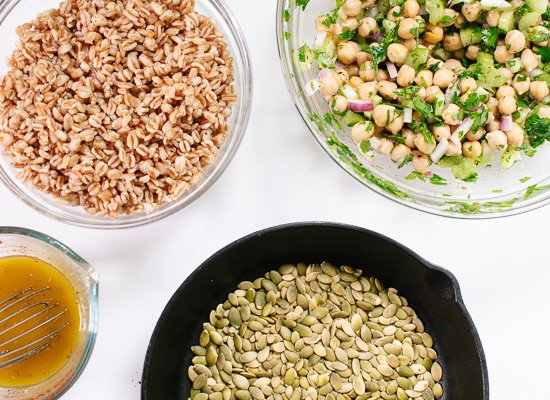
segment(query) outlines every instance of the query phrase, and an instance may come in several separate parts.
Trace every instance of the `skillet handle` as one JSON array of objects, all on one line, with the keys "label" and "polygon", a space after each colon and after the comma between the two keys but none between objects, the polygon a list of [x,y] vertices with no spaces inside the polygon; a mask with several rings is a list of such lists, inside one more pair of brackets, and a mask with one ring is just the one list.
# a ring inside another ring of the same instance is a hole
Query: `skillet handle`
[{"label": "skillet handle", "polygon": [[435,293],[441,297],[458,303],[462,301],[460,286],[455,276],[449,271],[440,267],[430,264],[428,275],[428,282],[433,289]]}]

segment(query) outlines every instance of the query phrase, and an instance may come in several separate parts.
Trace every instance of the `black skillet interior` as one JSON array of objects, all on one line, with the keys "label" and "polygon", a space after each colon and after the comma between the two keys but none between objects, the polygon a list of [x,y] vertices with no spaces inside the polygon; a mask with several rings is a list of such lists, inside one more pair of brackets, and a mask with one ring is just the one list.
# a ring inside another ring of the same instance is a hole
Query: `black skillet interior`
[{"label": "black skillet interior", "polygon": [[225,299],[241,280],[252,280],[285,263],[330,261],[336,265],[346,264],[363,269],[365,275],[379,277],[386,286],[395,288],[407,299],[423,321],[427,330],[432,336],[444,370],[444,399],[489,400],[488,374],[482,347],[475,328],[462,302],[458,282],[449,272],[431,265],[406,248],[393,241],[373,232],[352,226],[321,223],[305,223],[277,227],[258,232],[235,242],[221,250],[201,265],[181,286],[168,304],[159,320],[149,346],[143,371],[142,400],[176,400],[188,398],[190,387],[186,372],[192,357],[190,347],[197,343],[202,323],[208,320],[209,312]]}]

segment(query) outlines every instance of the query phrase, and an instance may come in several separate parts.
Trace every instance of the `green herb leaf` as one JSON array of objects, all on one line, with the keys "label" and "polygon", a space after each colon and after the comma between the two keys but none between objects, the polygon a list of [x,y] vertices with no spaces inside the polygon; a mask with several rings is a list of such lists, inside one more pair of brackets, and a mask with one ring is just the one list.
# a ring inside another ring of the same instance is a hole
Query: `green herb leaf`
[{"label": "green herb leaf", "polygon": [[[431,119],[434,117],[433,112],[432,106],[428,103],[419,97],[414,97],[413,101],[412,102],[412,107],[417,111],[426,119]],[[431,134],[430,132],[430,136],[431,138]]]},{"label": "green herb leaf", "polygon": [[550,189],[550,185],[540,186],[536,185],[532,185],[528,187],[524,196],[524,199],[528,199],[538,192],[543,191],[549,190]]},{"label": "green herb leaf", "polygon": [[396,95],[403,98],[403,100],[412,100],[415,96],[415,95],[420,89],[420,87],[416,86],[409,86],[404,88],[396,89],[393,91]]},{"label": "green herb leaf", "polygon": [[376,69],[378,65],[383,60],[386,55],[389,45],[395,42],[398,38],[398,31],[399,23],[397,23],[387,34],[385,38],[377,45],[366,45],[362,46],[362,50],[370,53],[373,57],[373,63]]},{"label": "green herb leaf", "polygon": [[435,185],[447,185],[447,183],[446,179],[436,174],[433,174],[430,179],[430,182]]},{"label": "green herb leaf", "polygon": [[409,125],[413,132],[423,134],[425,141],[429,144],[435,144],[435,139],[432,133],[429,129],[426,122],[422,121],[412,121]]},{"label": "green herb leaf", "polygon": [[415,171],[412,171],[409,175],[404,178],[408,180],[413,180],[418,179],[424,182],[426,181],[427,174],[426,176],[426,174]]},{"label": "green herb leaf", "polygon": [[408,153],[400,164],[399,163],[398,169],[399,169],[410,163],[413,159],[413,156],[410,152],[409,155]]},{"label": "green herb leaf", "polygon": [[527,177],[529,176],[525,177],[518,180],[522,183],[524,183],[531,179],[531,177]]},{"label": "green herb leaf", "polygon": [[340,40],[349,40],[353,38],[357,33],[358,29],[357,28],[353,30],[344,29],[338,36]]},{"label": "green herb leaf", "polygon": [[287,31],[285,31],[284,34],[285,40],[289,40],[291,37],[291,33]]},{"label": "green herb leaf", "polygon": [[529,143],[533,148],[537,148],[547,141],[550,141],[550,118],[541,118],[538,114],[538,108],[535,108],[527,117],[525,121],[525,131],[529,139]]},{"label": "green herb leaf", "polygon": [[285,9],[283,13],[283,17],[285,22],[288,22],[290,20],[291,16],[291,15],[288,9]]},{"label": "green herb leaf", "polygon": [[363,140],[360,145],[360,148],[363,153],[368,153],[371,149],[371,142],[368,140]]},{"label": "green herb leaf", "polygon": [[296,5],[303,8],[301,9],[304,10],[305,10],[310,0],[296,0]]},{"label": "green herb leaf", "polygon": [[490,27],[482,30],[482,39],[481,43],[484,49],[488,49],[493,50],[496,48],[500,34],[505,34],[505,31],[497,27]]}]

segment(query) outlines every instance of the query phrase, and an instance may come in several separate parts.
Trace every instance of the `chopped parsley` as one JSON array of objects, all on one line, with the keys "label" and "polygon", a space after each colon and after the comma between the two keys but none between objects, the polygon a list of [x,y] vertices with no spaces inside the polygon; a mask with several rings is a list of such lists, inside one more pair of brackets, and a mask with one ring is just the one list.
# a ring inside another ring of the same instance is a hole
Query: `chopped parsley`
[{"label": "chopped parsley", "polygon": [[525,121],[525,131],[529,139],[529,142],[532,147],[535,148],[539,147],[547,141],[550,141],[550,118],[542,118],[537,114],[538,110],[536,108],[528,115]]},{"label": "chopped parsley", "polygon": [[446,179],[436,174],[433,174],[430,178],[430,182],[435,185],[447,185],[447,183]]},{"label": "chopped parsley", "polygon": [[357,33],[358,29],[357,28],[352,30],[347,29],[343,30],[338,36],[340,40],[349,40],[353,38]]},{"label": "chopped parsley", "polygon": [[408,87],[397,89],[393,91],[396,95],[403,98],[403,100],[409,100],[413,99],[415,95],[420,89],[420,87],[416,86],[408,86]]},{"label": "chopped parsley", "polygon": [[408,153],[400,164],[399,163],[398,169],[399,169],[410,163],[413,159],[413,156],[410,152],[409,155]]},{"label": "chopped parsley", "polygon": [[488,27],[490,28],[483,29],[481,33],[482,38],[481,42],[484,49],[494,50],[496,48],[500,34],[506,33],[505,31],[497,27]]},{"label": "chopped parsley", "polygon": [[335,125],[338,129],[342,129],[342,125],[338,119],[331,113],[327,113],[326,115],[325,113],[324,119],[327,124],[334,127]]},{"label": "chopped parsley", "polygon": [[328,27],[332,26],[332,25],[337,23],[338,18],[338,14],[340,7],[344,4],[344,0],[337,0],[336,3],[336,7],[331,13],[326,15],[325,17],[326,17],[322,22],[322,24]]},{"label": "chopped parsley", "polygon": [[412,171],[409,175],[404,178],[408,180],[413,180],[417,179],[422,181],[425,182],[427,177],[426,174],[418,172],[419,171]]},{"label": "chopped parsley", "polygon": [[285,40],[289,40],[291,37],[291,33],[287,31],[285,31],[284,34]]},{"label": "chopped parsley", "polygon": [[305,10],[310,0],[296,0],[296,5],[303,8],[301,9],[304,10]]},{"label": "chopped parsley", "polygon": [[362,50],[369,53],[373,56],[373,64],[376,70],[379,63],[381,63],[386,55],[389,45],[395,42],[398,38],[398,31],[399,23],[389,30],[389,31],[383,40],[379,44],[375,45],[366,45],[362,46]]},{"label": "chopped parsley", "polygon": [[368,140],[363,140],[360,144],[360,148],[363,153],[368,153],[371,149],[371,142]]},{"label": "chopped parsley", "polygon": [[538,47],[540,48],[533,47],[534,52],[538,53],[541,57],[541,61],[544,63],[550,62],[550,48],[546,47]]},{"label": "chopped parsley", "polygon": [[435,144],[435,139],[432,133],[429,129],[427,123],[423,121],[412,121],[409,125],[413,132],[423,134],[424,138],[427,143],[432,145]]},{"label": "chopped parsley", "polygon": [[526,36],[527,41],[537,42],[541,42],[546,41],[550,39],[550,31],[546,30],[540,30],[533,28],[535,27],[529,27]]},{"label": "chopped parsley", "polygon": [[298,57],[299,61],[303,63],[307,62],[308,60],[307,52],[308,53],[312,50],[305,44],[299,48]]},{"label": "chopped parsley", "polygon": [[283,17],[285,22],[289,22],[289,21],[291,17],[291,15],[288,9],[285,9],[283,13]]},{"label": "chopped parsley", "polygon": [[550,189],[550,185],[540,186],[536,185],[532,185],[528,187],[524,196],[524,199],[528,199],[538,192],[543,191],[549,190]]},{"label": "chopped parsley", "polygon": [[445,15],[442,18],[441,22],[443,26],[448,26],[453,24],[456,20],[458,16],[458,15],[453,16]]},{"label": "chopped parsley", "polygon": [[522,183],[524,183],[531,179],[532,178],[528,176],[520,179],[518,180]]},{"label": "chopped parsley", "polygon": [[412,107],[417,111],[426,119],[430,119],[434,117],[432,106],[428,103],[419,97],[414,97],[414,98],[412,102]]},{"label": "chopped parsley", "polygon": [[391,134],[387,132],[383,132],[382,135],[387,138],[392,139],[397,143],[400,144],[404,143],[405,139],[404,137],[396,135]]}]

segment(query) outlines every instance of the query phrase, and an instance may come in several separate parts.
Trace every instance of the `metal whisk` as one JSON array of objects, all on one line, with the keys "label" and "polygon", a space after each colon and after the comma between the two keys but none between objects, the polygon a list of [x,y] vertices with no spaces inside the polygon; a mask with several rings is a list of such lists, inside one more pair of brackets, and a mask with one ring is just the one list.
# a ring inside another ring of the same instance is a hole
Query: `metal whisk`
[{"label": "metal whisk", "polygon": [[[0,302],[0,369],[12,366],[36,355],[47,349],[63,329],[69,326],[68,322],[57,327],[56,323],[68,310],[55,310],[60,305],[37,300],[37,295],[49,291],[49,287],[39,289],[27,288]],[[6,336],[11,332],[13,336]]]}]

